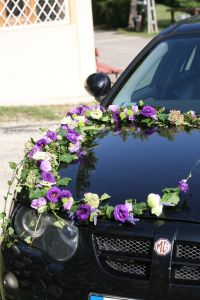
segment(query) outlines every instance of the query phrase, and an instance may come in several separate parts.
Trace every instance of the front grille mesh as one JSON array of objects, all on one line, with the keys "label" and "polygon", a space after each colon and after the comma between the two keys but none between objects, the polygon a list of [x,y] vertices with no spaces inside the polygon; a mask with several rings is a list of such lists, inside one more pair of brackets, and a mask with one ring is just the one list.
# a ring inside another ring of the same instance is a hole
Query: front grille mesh
[{"label": "front grille mesh", "polygon": [[136,275],[141,276],[146,276],[147,272],[147,266],[143,264],[137,263],[131,263],[119,261],[109,260],[104,261],[106,262],[108,266],[116,271],[128,274]]},{"label": "front grille mesh", "polygon": [[135,254],[145,255],[149,255],[151,251],[152,245],[150,240],[145,240],[139,239],[133,238],[135,239],[121,238],[120,236],[120,238],[96,236],[96,239],[99,249],[105,251],[117,252]]},{"label": "front grille mesh", "polygon": [[184,266],[183,267],[179,267],[175,268],[174,277],[177,280],[199,281],[200,279],[200,267],[196,267]]},{"label": "front grille mesh", "polygon": [[176,257],[180,259],[191,260],[196,261],[200,261],[200,245],[198,244],[190,244],[178,243],[176,247]]}]

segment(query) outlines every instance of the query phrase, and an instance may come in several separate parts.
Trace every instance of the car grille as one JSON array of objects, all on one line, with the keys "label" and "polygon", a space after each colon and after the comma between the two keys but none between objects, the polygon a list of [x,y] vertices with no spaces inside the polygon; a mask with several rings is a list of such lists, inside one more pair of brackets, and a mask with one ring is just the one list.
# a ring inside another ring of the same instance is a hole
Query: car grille
[{"label": "car grille", "polygon": [[176,283],[187,282],[187,284],[199,284],[200,282],[200,244],[198,243],[184,242],[180,241],[176,241],[174,248],[172,267],[172,281],[175,281]]},{"label": "car grille", "polygon": [[95,249],[100,263],[106,271],[123,277],[126,276],[133,278],[144,279],[148,279],[150,271],[150,265],[153,243],[151,239],[147,239],[135,237],[108,236],[96,235],[93,238]]}]

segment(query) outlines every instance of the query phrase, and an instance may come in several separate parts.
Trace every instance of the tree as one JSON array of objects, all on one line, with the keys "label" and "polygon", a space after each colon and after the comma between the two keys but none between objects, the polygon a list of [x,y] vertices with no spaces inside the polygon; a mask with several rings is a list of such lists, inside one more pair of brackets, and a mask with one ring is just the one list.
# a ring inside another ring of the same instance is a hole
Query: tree
[{"label": "tree", "polygon": [[128,28],[134,29],[135,28],[134,19],[134,18],[137,14],[137,0],[130,0],[130,6],[129,17]]}]

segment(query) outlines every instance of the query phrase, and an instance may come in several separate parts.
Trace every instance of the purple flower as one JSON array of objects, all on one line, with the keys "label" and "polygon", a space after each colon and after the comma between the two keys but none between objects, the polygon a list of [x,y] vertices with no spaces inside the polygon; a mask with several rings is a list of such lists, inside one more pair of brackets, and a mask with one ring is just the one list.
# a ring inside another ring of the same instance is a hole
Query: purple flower
[{"label": "purple flower", "polygon": [[138,107],[137,105],[133,105],[132,108],[132,109],[135,114],[138,113],[139,108]]},{"label": "purple flower", "polygon": [[129,116],[129,119],[131,122],[135,121],[135,116],[133,115],[134,116]]},{"label": "purple flower", "polygon": [[181,180],[178,185],[180,190],[181,191],[185,193],[187,193],[189,191],[189,187],[186,181],[187,180]]},{"label": "purple flower", "polygon": [[41,147],[37,145],[34,145],[31,151],[28,152],[28,157],[31,158],[32,158],[35,153],[41,150]]},{"label": "purple flower", "polygon": [[156,132],[156,127],[151,127],[153,128],[149,128],[145,130],[145,134],[150,135],[151,135]]},{"label": "purple flower", "polygon": [[53,141],[55,141],[57,139],[57,135],[55,131],[50,131],[45,135]]},{"label": "purple flower", "polygon": [[90,205],[86,204],[81,204],[83,205],[80,205],[76,213],[77,218],[81,221],[85,221],[89,218],[91,210],[91,209]]},{"label": "purple flower", "polygon": [[67,202],[63,204],[63,208],[66,210],[70,210],[73,204],[73,201],[69,199],[68,201],[67,199]]},{"label": "purple flower", "polygon": [[61,196],[64,198],[69,198],[73,195],[72,194],[69,190],[62,190],[61,192]]},{"label": "purple flower", "polygon": [[42,172],[41,175],[42,180],[47,182],[54,183],[55,183],[55,178],[52,173],[48,172]]},{"label": "purple flower", "polygon": [[118,113],[119,114],[120,113],[120,109],[118,105],[109,105],[108,110],[109,110],[114,113]]},{"label": "purple flower", "polygon": [[43,138],[42,138],[36,142],[36,145],[40,147],[45,147],[43,146],[47,145],[48,141],[47,143],[47,139]]},{"label": "purple flower", "polygon": [[123,204],[118,204],[120,205],[116,205],[114,211],[114,217],[116,221],[119,221],[123,223],[128,219],[129,215],[129,213],[127,207]]},{"label": "purple flower", "polygon": [[74,144],[70,145],[68,149],[71,153],[75,153],[79,152],[80,148],[80,145],[78,141],[76,144]]},{"label": "purple flower", "polygon": [[117,124],[120,123],[121,119],[120,120],[120,115],[117,113],[113,113],[113,115],[112,116],[116,124],[117,122]]},{"label": "purple flower", "polygon": [[35,199],[31,201],[31,206],[32,208],[37,209],[42,206],[45,206],[46,204],[46,199],[42,197],[41,198]]},{"label": "purple flower", "polygon": [[71,115],[75,114],[80,115],[84,115],[89,108],[89,107],[85,105],[81,105],[77,107],[71,109],[70,112]]},{"label": "purple flower", "polygon": [[62,193],[60,189],[56,187],[53,187],[49,189],[46,195],[47,199],[51,202],[54,203],[58,202],[62,194]]},{"label": "purple flower", "polygon": [[145,105],[142,109],[141,114],[146,117],[149,118],[155,119],[157,118],[156,113],[157,113],[156,109],[151,106]]},{"label": "purple flower", "polygon": [[131,213],[129,217],[128,215],[127,221],[134,225],[135,225],[138,220],[139,222],[139,219],[134,217],[135,216]]},{"label": "purple flower", "polygon": [[81,137],[78,132],[74,131],[75,130],[68,129],[67,132],[66,138],[71,142],[74,144],[76,144],[81,138]]},{"label": "purple flower", "polygon": [[44,172],[49,172],[51,169],[51,163],[47,160],[43,160],[42,162],[41,160],[40,166],[40,170]]}]

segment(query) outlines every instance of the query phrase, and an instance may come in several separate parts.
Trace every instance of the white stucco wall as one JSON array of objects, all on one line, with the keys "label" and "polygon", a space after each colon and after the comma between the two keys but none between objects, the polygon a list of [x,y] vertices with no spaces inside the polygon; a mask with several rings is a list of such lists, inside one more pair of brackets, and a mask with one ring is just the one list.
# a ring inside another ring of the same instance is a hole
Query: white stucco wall
[{"label": "white stucco wall", "polygon": [[53,104],[73,102],[73,103],[90,99],[84,88],[84,83],[87,76],[95,71],[94,43],[92,17],[91,0],[69,0],[70,22],[60,21],[47,24],[22,25],[4,28],[0,28],[0,105],[30,105]]}]

